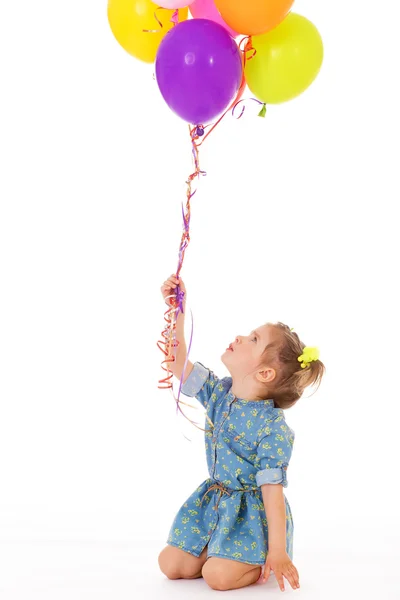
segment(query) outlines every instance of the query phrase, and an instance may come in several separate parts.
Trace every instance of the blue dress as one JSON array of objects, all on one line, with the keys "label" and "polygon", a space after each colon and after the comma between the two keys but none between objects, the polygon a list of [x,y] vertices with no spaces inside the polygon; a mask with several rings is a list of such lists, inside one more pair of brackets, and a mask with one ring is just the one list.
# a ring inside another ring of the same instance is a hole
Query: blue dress
[{"label": "blue dress", "polygon": [[[180,390],[187,396],[195,397],[206,410],[206,416],[212,421],[213,428],[206,417],[205,447],[209,477],[199,485],[181,507],[174,518],[166,543],[198,557],[208,543],[207,556],[225,558],[254,565],[265,565],[268,549],[268,527],[261,489],[262,484],[280,484],[287,488],[287,468],[291,457],[295,433],[285,422],[283,410],[275,407],[272,399],[258,401],[240,399],[231,392],[232,377],[220,379],[200,362],[194,362],[194,368]],[[293,520],[289,504],[284,494],[286,513],[286,551],[293,561]]]}]

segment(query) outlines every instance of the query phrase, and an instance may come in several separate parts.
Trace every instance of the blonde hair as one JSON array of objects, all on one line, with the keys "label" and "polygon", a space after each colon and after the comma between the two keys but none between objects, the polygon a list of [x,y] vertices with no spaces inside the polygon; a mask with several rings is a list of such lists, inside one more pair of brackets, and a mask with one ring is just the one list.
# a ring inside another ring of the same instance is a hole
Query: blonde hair
[{"label": "blonde hair", "polygon": [[264,366],[273,367],[276,371],[277,377],[268,387],[269,396],[274,399],[275,407],[285,409],[292,407],[301,397],[307,387],[317,385],[316,391],[318,390],[323,376],[326,370],[325,366],[319,359],[310,363],[306,368],[302,368],[298,359],[306,346],[288,326],[280,322],[266,324],[275,329],[276,335],[274,340],[264,348],[259,367]]}]

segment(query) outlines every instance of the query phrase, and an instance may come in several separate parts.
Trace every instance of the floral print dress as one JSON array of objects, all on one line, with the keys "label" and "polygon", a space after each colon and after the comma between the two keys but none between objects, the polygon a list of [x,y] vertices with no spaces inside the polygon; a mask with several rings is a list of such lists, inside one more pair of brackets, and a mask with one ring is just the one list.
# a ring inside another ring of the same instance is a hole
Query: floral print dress
[{"label": "floral print dress", "polygon": [[[182,393],[190,397],[194,397],[201,403],[213,425],[206,419],[205,446],[209,477],[199,485],[181,507],[174,518],[166,543],[198,557],[208,543],[207,555],[224,558],[255,565],[264,565],[268,551],[268,525],[261,490],[262,484],[280,484],[287,488],[287,468],[291,457],[295,433],[285,422],[283,409],[275,408],[272,399],[257,401],[238,398],[231,392],[232,378],[228,377],[220,379],[200,362],[196,362],[189,376],[181,388]],[[289,504],[284,494],[286,513],[286,551],[293,561],[293,520]]]}]

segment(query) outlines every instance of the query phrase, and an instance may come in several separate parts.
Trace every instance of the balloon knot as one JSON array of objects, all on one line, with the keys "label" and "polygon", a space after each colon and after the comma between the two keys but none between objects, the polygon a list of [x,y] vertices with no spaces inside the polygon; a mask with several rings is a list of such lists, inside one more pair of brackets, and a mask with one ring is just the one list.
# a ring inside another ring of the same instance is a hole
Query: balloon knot
[{"label": "balloon knot", "polygon": [[179,13],[178,9],[174,10],[174,11],[170,20],[174,25],[175,27],[178,24],[179,20]]},{"label": "balloon knot", "polygon": [[252,37],[250,36],[248,36],[245,46],[245,52],[252,50],[253,50]]},{"label": "balloon knot", "polygon": [[[252,37],[251,35],[244,38],[243,38],[239,45],[239,47],[242,51],[244,55],[245,61],[247,60],[251,60],[255,56],[257,52],[253,45],[252,41]],[[252,52],[251,56],[247,56],[247,53],[251,51]],[[244,42],[244,49],[240,48]]]},{"label": "balloon knot", "polygon": [[260,117],[261,117],[265,118],[266,114],[266,104],[264,103],[258,115]]}]

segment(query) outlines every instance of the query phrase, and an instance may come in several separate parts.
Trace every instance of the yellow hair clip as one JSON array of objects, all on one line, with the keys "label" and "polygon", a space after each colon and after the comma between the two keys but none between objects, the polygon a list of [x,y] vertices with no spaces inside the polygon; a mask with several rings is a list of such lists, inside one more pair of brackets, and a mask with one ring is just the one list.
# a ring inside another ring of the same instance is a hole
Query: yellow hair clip
[{"label": "yellow hair clip", "polygon": [[318,360],[320,355],[319,349],[316,347],[305,347],[302,354],[298,357],[298,362],[302,362],[301,367],[301,368],[305,368],[309,366],[310,362]]}]

